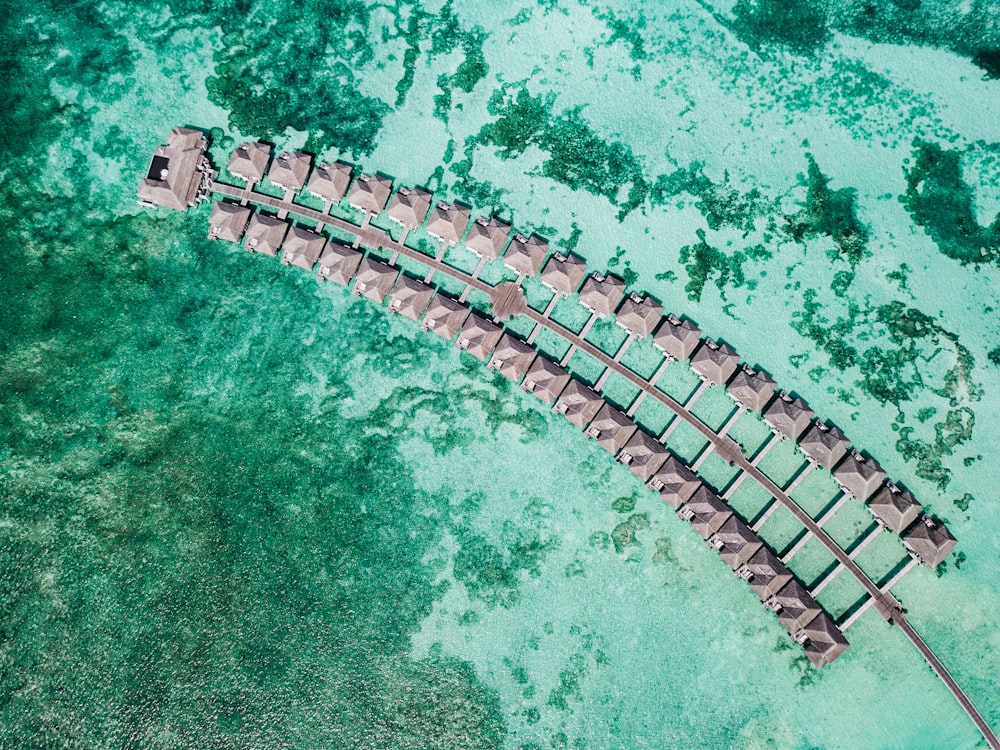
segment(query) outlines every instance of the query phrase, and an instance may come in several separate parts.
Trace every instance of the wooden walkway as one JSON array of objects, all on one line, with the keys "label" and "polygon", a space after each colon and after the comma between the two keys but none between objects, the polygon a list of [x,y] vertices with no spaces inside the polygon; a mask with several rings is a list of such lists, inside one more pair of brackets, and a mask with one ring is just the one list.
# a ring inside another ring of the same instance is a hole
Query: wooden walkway
[{"label": "wooden walkway", "polygon": [[578,334],[548,317],[552,305],[542,312],[528,306],[518,283],[507,282],[494,287],[478,279],[479,268],[470,274],[443,262],[444,252],[435,258],[395,241],[383,230],[364,222],[361,226],[290,201],[257,192],[248,187],[236,187],[214,181],[210,190],[246,203],[250,202],[273,209],[280,217],[292,213],[314,222],[318,226],[333,227],[356,237],[354,244],[389,252],[394,260],[399,254],[429,267],[428,282],[437,273],[442,273],[465,285],[464,298],[470,290],[480,291],[490,299],[496,318],[502,322],[513,316],[523,315],[535,323],[531,340],[544,328],[564,339],[570,346],[568,355],[582,350],[606,367],[601,379],[614,372],[640,390],[638,399],[653,398],[676,415],[661,437],[662,443],[680,421],[687,423],[709,442],[709,449],[727,463],[741,469],[723,496],[728,496],[747,477],[759,484],[774,500],[789,511],[807,532],[798,545],[811,538],[818,540],[833,556],[837,562],[835,573],[846,570],[861,584],[868,598],[848,621],[852,622],[863,612],[872,606],[887,621],[898,626],[924,657],[942,680],[994,750],[1000,750],[1000,742],[978,711],[931,649],[906,619],[901,604],[891,593],[888,586],[880,587],[822,527],[826,517],[815,520],[785,491],[759,469],[757,463],[777,441],[773,440],[761,449],[753,459],[747,457],[737,443],[725,434],[731,422],[717,433],[682,404],[618,361],[621,351],[615,356],[609,355],[585,339],[585,330]]}]

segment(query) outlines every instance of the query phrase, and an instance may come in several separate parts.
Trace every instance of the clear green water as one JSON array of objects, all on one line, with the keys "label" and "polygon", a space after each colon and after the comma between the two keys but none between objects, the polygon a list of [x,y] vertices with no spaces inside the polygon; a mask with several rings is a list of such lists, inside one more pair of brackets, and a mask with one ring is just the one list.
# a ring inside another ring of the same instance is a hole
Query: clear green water
[{"label": "clear green water", "polygon": [[[897,587],[909,616],[995,726],[1000,725],[1000,653],[996,436],[1000,422],[1000,300],[997,293],[1000,127],[995,4],[885,3],[864,13],[852,4],[756,3],[359,3],[6,4],[0,58],[7,92],[2,127],[0,341],[0,747],[591,748],[976,748],[977,733],[910,644],[870,612],[847,633],[853,648],[819,673],[712,552],[598,447],[497,376],[412,326],[282,266],[205,240],[206,207],[184,214],[138,210],[133,191],[151,150],[176,123],[214,128],[216,163],[244,135],[317,150],[490,209],[644,288],[765,368],[873,454],[953,528],[960,544],[939,575],[918,569]],[[890,569],[899,546],[881,538],[863,553],[873,570]],[[817,474],[798,490],[809,508],[827,504],[830,480]],[[695,388],[688,372],[670,367],[659,384],[681,399]],[[763,439],[761,424],[746,416],[731,431],[746,446]],[[842,576],[820,598],[841,607],[857,594]],[[821,575],[829,561],[808,546],[800,553],[802,574]],[[698,408],[714,421],[726,419],[725,402],[708,393]],[[777,539],[794,539],[795,528],[778,513],[767,522]],[[748,512],[762,500],[746,482],[732,502]],[[695,456],[702,441],[678,427],[676,449]],[[790,476],[798,465],[778,447],[767,460]],[[844,514],[835,533],[847,536],[864,516]],[[666,422],[651,402],[638,415]],[[593,341],[620,333],[595,326]]]}]

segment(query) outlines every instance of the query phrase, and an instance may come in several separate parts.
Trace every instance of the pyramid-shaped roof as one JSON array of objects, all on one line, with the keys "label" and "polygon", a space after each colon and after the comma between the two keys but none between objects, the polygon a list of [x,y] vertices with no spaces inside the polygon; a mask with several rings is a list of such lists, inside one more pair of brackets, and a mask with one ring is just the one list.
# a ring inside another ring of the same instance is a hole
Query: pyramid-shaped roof
[{"label": "pyramid-shaped roof", "polygon": [[486,361],[498,343],[503,333],[501,328],[493,322],[473,311],[462,326],[456,345],[481,361]]},{"label": "pyramid-shaped roof", "polygon": [[310,178],[307,187],[308,192],[319,199],[332,203],[338,203],[345,195],[352,177],[352,166],[339,161],[334,163],[322,162],[317,165]]},{"label": "pyramid-shaped roof", "polygon": [[955,545],[956,541],[954,537],[943,523],[935,520],[925,514],[902,536],[904,544],[922,564],[934,568],[944,561]]},{"label": "pyramid-shaped roof", "polygon": [[303,152],[296,151],[292,152],[282,152],[273,160],[268,173],[268,177],[271,183],[287,190],[299,190],[304,186],[312,163],[312,156]]},{"label": "pyramid-shaped roof", "polygon": [[624,297],[626,286],[624,280],[612,275],[603,275],[595,273],[588,277],[584,282],[579,293],[579,300],[587,309],[601,317],[609,317],[615,312]]},{"label": "pyramid-shaped roof", "polygon": [[739,404],[749,410],[760,414],[773,396],[775,389],[775,381],[766,373],[743,364],[736,371],[732,379],[727,386],[727,393]]},{"label": "pyramid-shaped roof", "polygon": [[522,390],[528,391],[537,397],[545,404],[551,404],[557,400],[566,387],[570,380],[570,376],[564,368],[539,354],[529,368],[521,386]]},{"label": "pyramid-shaped roof", "polygon": [[763,545],[760,539],[747,524],[735,516],[731,516],[708,540],[709,544],[719,551],[720,556],[734,571],[738,569],[758,552]]},{"label": "pyramid-shaped roof", "polygon": [[668,452],[668,456],[657,472],[649,479],[649,488],[657,492],[666,503],[676,510],[686,503],[700,486],[701,482],[692,470],[675,455]]},{"label": "pyramid-shaped roof", "polygon": [[678,360],[688,359],[700,343],[701,330],[691,321],[678,318],[672,314],[668,314],[663,320],[653,337],[654,346],[663,351],[665,355]]},{"label": "pyramid-shaped roof", "polygon": [[462,239],[468,225],[471,211],[469,207],[459,203],[443,203],[436,204],[425,230],[431,235],[441,240],[445,245],[456,244]]},{"label": "pyramid-shaped roof", "polygon": [[392,181],[389,177],[379,174],[362,174],[356,179],[349,192],[347,198],[348,204],[360,210],[373,214],[379,214],[385,207],[392,189]]},{"label": "pyramid-shaped roof", "polygon": [[488,219],[480,216],[471,226],[465,241],[466,247],[476,255],[491,260],[499,258],[503,252],[511,228],[509,224],[495,217]]},{"label": "pyramid-shaped roof", "polygon": [[586,427],[595,417],[605,403],[603,398],[592,389],[575,378],[571,378],[556,400],[553,411],[562,414],[573,424],[581,428]]},{"label": "pyramid-shaped roof", "polygon": [[245,230],[251,214],[251,208],[234,203],[219,201],[213,205],[210,215],[208,237],[212,239],[219,239],[235,243],[239,242]]},{"label": "pyramid-shaped roof", "polygon": [[399,270],[371,257],[365,257],[361,263],[355,281],[353,290],[356,295],[362,296],[374,302],[381,304],[389,294],[399,274]]},{"label": "pyramid-shaped roof", "polygon": [[571,254],[566,255],[556,252],[550,257],[543,270],[540,279],[543,284],[559,295],[568,296],[574,293],[586,273],[586,264],[581,258]]},{"label": "pyramid-shaped roof", "polygon": [[901,533],[917,520],[923,507],[908,490],[901,488],[891,482],[887,482],[868,502],[868,507],[873,514],[884,523],[886,527],[896,533]]},{"label": "pyramid-shaped roof", "polygon": [[637,428],[632,419],[610,405],[605,403],[585,431],[586,436],[593,438],[612,455],[617,455],[635,432]]},{"label": "pyramid-shaped roof", "polygon": [[281,263],[288,265],[294,265],[310,272],[321,254],[326,244],[325,238],[317,233],[299,226],[293,226],[288,234],[284,243],[284,248],[281,258]]},{"label": "pyramid-shaped roof", "polygon": [[802,630],[800,637],[806,639],[803,644],[807,656],[815,667],[820,668],[829,664],[842,654],[848,647],[848,642],[838,627],[825,612],[820,612]]},{"label": "pyramid-shaped roof", "polygon": [[252,215],[245,236],[245,249],[249,251],[272,257],[276,255],[288,231],[288,222],[270,215],[257,212]]},{"label": "pyramid-shaped roof", "polygon": [[664,307],[650,297],[631,293],[622,303],[616,314],[616,322],[631,335],[640,339],[652,334],[661,319]]},{"label": "pyramid-shaped roof", "polygon": [[413,229],[423,224],[429,210],[432,193],[420,188],[412,188],[400,187],[390,201],[386,212],[389,218],[409,229]]},{"label": "pyramid-shaped roof", "polygon": [[732,511],[720,498],[702,483],[678,513],[680,517],[690,522],[692,526],[703,538],[707,540],[724,525],[727,520],[732,517]]},{"label": "pyramid-shaped roof", "polygon": [[793,441],[798,439],[808,427],[814,413],[801,399],[794,398],[785,391],[779,391],[778,395],[764,411],[763,418],[775,434]]},{"label": "pyramid-shaped roof", "polygon": [[739,355],[728,345],[707,338],[690,359],[690,367],[703,379],[716,385],[724,385],[732,376],[736,370],[739,359]]},{"label": "pyramid-shaped roof", "polygon": [[139,184],[138,199],[145,205],[156,205],[184,211],[196,202],[198,190],[204,170],[207,166],[203,155],[208,143],[202,132],[192,129],[178,127],[171,130],[166,144],[156,147],[146,177]]},{"label": "pyramid-shaped roof", "polygon": [[451,298],[438,293],[432,300],[424,316],[421,327],[425,330],[431,331],[448,340],[453,339],[460,329],[465,318],[469,311],[467,306]]},{"label": "pyramid-shaped roof", "polygon": [[847,453],[850,443],[839,429],[832,425],[828,425],[817,419],[809,427],[805,432],[799,442],[800,449],[811,459],[821,467],[829,469],[838,464]]},{"label": "pyramid-shaped roof", "polygon": [[500,339],[490,359],[488,367],[499,372],[515,383],[519,383],[528,370],[536,356],[536,351],[532,346],[508,333],[504,333]]},{"label": "pyramid-shaped roof", "polygon": [[335,241],[330,241],[327,245],[319,259],[317,278],[339,284],[346,287],[358,271],[363,253],[353,248]]},{"label": "pyramid-shaped roof", "polygon": [[528,238],[518,233],[510,243],[504,256],[504,264],[516,273],[529,278],[537,274],[548,251],[548,243],[537,235],[533,234]]},{"label": "pyramid-shaped roof", "polygon": [[643,481],[648,481],[662,466],[669,455],[663,445],[643,430],[639,429],[631,437],[618,455],[617,460],[624,464]]},{"label": "pyramid-shaped roof", "polygon": [[762,601],[767,602],[793,579],[793,575],[774,553],[766,547],[761,547],[736,572],[738,576],[746,579],[751,589]]},{"label": "pyramid-shaped roof", "polygon": [[874,459],[864,457],[857,450],[852,450],[833,471],[834,478],[846,493],[863,502],[869,499],[882,484],[886,477],[885,473]]},{"label": "pyramid-shaped roof", "polygon": [[405,275],[401,275],[397,284],[390,297],[389,310],[415,321],[425,312],[434,294],[434,290],[425,283]]},{"label": "pyramid-shaped roof", "polygon": [[235,149],[232,155],[227,169],[231,174],[244,180],[249,183],[259,182],[265,176],[272,149],[271,145],[261,142],[248,142],[242,144]]},{"label": "pyramid-shaped roof", "polygon": [[790,582],[785,585],[778,594],[766,603],[769,608],[776,612],[779,621],[791,635],[795,636],[822,610],[810,594],[799,581],[793,578]]}]

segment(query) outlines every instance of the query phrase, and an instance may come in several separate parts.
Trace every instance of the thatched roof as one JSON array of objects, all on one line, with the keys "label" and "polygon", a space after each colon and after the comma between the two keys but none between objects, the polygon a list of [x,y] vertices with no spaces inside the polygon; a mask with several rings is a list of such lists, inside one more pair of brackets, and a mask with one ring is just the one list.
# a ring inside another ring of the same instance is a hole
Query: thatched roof
[{"label": "thatched roof", "polygon": [[[594,418],[605,402],[602,397],[592,389],[575,378],[571,378],[556,400],[552,411],[564,415],[573,424],[581,428],[586,427]],[[536,359],[536,365],[542,358]]]},{"label": "thatched roof", "polygon": [[573,294],[585,275],[586,269],[585,262],[580,258],[572,254],[566,255],[556,252],[550,257],[543,270],[540,279],[542,283],[558,295],[567,296]]},{"label": "thatched roof", "polygon": [[613,314],[623,299],[626,286],[624,280],[612,275],[603,275],[595,273],[588,277],[584,282],[579,293],[579,301],[592,312],[601,317],[608,317]]},{"label": "thatched roof", "polygon": [[447,245],[458,243],[462,238],[469,223],[470,211],[469,207],[456,202],[450,204],[442,202],[436,205],[425,229],[429,234],[439,239]]},{"label": "thatched roof", "polygon": [[488,367],[499,372],[515,383],[519,383],[528,370],[536,356],[536,351],[532,346],[508,333],[504,333],[500,339],[490,359]]},{"label": "thatched roof", "polygon": [[431,331],[450,341],[458,333],[469,310],[467,306],[451,298],[438,293],[432,300],[425,314],[421,325],[424,330]]},{"label": "thatched roof", "polygon": [[272,149],[271,145],[261,142],[248,142],[240,145],[234,150],[228,166],[228,171],[234,176],[242,179],[249,183],[259,182],[265,176]]},{"label": "thatched roof", "polygon": [[818,614],[822,611],[811,595],[799,581],[793,578],[773,597],[765,603],[767,607],[776,613],[780,622],[791,635],[795,635]]},{"label": "thatched roof", "polygon": [[203,169],[206,165],[204,155],[208,142],[204,135],[199,131],[187,128],[173,128],[169,134],[167,144],[158,146],[155,150],[145,177],[140,183],[137,196],[142,204],[161,206],[184,211],[195,203]]},{"label": "thatched roof", "polygon": [[924,565],[935,568],[946,559],[956,544],[955,538],[943,523],[932,518],[925,514],[902,536],[904,544],[917,559]]},{"label": "thatched roof", "polygon": [[339,284],[343,286],[347,286],[358,270],[363,253],[351,247],[331,240],[327,245],[319,259],[317,278]]},{"label": "thatched roof", "polygon": [[715,548],[723,559],[735,572],[764,546],[757,534],[747,524],[735,516],[731,516],[707,541],[709,545]]},{"label": "thatched roof", "polygon": [[589,437],[593,438],[612,455],[617,455],[635,432],[637,428],[632,419],[605,402],[593,420],[584,432]]},{"label": "thatched roof", "polygon": [[772,397],[775,390],[775,381],[766,373],[743,364],[736,371],[734,376],[727,386],[727,393],[739,404],[749,410],[760,414]]},{"label": "thatched roof", "polygon": [[631,335],[640,339],[652,334],[661,319],[664,307],[650,297],[631,293],[622,303],[616,314],[616,322]]},{"label": "thatched roof", "polygon": [[677,514],[682,518],[690,522],[693,528],[706,540],[719,530],[732,515],[731,509],[713,492],[706,485],[701,484]]},{"label": "thatched roof", "polygon": [[284,247],[280,263],[287,265],[294,265],[310,272],[321,254],[326,244],[325,238],[317,233],[299,226],[293,226],[288,234],[284,243]]},{"label": "thatched roof", "polygon": [[808,427],[814,413],[801,399],[793,397],[785,391],[779,391],[778,395],[765,410],[763,416],[764,420],[778,436],[794,441],[798,439]]},{"label": "thatched roof", "polygon": [[432,193],[420,188],[412,188],[400,187],[390,201],[386,212],[388,217],[399,224],[409,229],[413,229],[423,224],[429,210]]},{"label": "thatched roof", "polygon": [[339,161],[332,164],[324,162],[318,164],[309,180],[307,187],[308,192],[319,199],[332,203],[336,203],[343,199],[349,186],[353,171],[350,165]]},{"label": "thatched roof", "polygon": [[668,356],[678,360],[688,359],[700,343],[701,330],[691,321],[684,319],[680,319],[670,313],[663,320],[653,337],[653,344]]},{"label": "thatched roof", "polygon": [[557,400],[566,387],[570,380],[570,376],[564,368],[539,354],[529,368],[521,385],[522,390],[530,392],[546,404],[551,404]]},{"label": "thatched roof", "polygon": [[493,322],[476,312],[472,312],[463,325],[456,343],[458,347],[481,361],[486,361],[498,343],[502,335],[502,329]]},{"label": "thatched roof", "polygon": [[766,547],[761,547],[741,566],[736,571],[737,576],[745,579],[753,592],[764,602],[768,601],[793,579],[793,575],[774,553]]},{"label": "thatched roof", "polygon": [[838,464],[847,453],[850,443],[839,429],[832,425],[828,425],[817,419],[811,425],[805,432],[799,442],[799,447],[807,456],[821,467],[829,469]]},{"label": "thatched roof", "polygon": [[251,208],[234,203],[219,201],[213,205],[209,221],[208,238],[213,239],[219,239],[235,243],[240,242],[251,215]]},{"label": "thatched roof", "polygon": [[347,198],[348,204],[360,210],[373,214],[379,214],[385,207],[392,189],[392,181],[389,177],[379,174],[362,174],[356,179],[349,192]]},{"label": "thatched roof", "polygon": [[529,237],[517,234],[510,243],[504,256],[504,264],[516,273],[528,277],[537,274],[548,251],[548,243],[540,237],[534,234]]},{"label": "thatched roof", "polygon": [[849,643],[836,625],[825,612],[819,612],[802,630],[798,635],[798,639],[803,641],[803,645],[807,656],[813,665],[819,668],[829,664],[842,654],[848,647]]},{"label": "thatched roof", "polygon": [[390,297],[389,310],[415,321],[419,319],[427,308],[435,291],[425,283],[405,275],[401,275],[397,284]]},{"label": "thatched roof", "polygon": [[664,501],[674,509],[678,509],[690,499],[701,484],[701,482],[692,470],[675,455],[670,452],[660,468],[650,479],[648,485],[653,491],[657,492]]},{"label": "thatched roof", "polygon": [[274,159],[268,172],[268,177],[271,183],[287,190],[299,190],[304,186],[312,163],[312,156],[303,152],[297,151],[293,152],[282,152]]},{"label": "thatched roof", "polygon": [[882,484],[887,475],[874,459],[865,457],[856,450],[852,450],[833,471],[834,478],[846,493],[861,501],[867,501]]},{"label": "thatched roof", "polygon": [[509,224],[494,217],[489,219],[480,216],[471,226],[465,240],[466,247],[476,255],[491,260],[499,258],[503,252],[511,228]]},{"label": "thatched roof", "polygon": [[739,359],[739,355],[728,345],[707,338],[690,359],[690,367],[703,379],[715,385],[725,385],[732,376],[736,370]]},{"label": "thatched roof", "polygon": [[245,249],[249,251],[272,257],[276,255],[284,240],[289,226],[288,222],[270,215],[257,212],[252,215],[245,236]]},{"label": "thatched roof", "polygon": [[353,290],[354,294],[365,297],[376,303],[381,304],[389,294],[399,274],[399,270],[369,256],[362,260],[356,278]]},{"label": "thatched roof", "polygon": [[643,430],[639,429],[631,437],[617,456],[617,460],[624,464],[643,481],[648,481],[662,466],[669,455],[663,445]]},{"label": "thatched roof", "polygon": [[899,534],[903,532],[919,518],[922,509],[921,505],[908,490],[899,487],[891,482],[887,482],[868,502],[868,508],[884,525],[892,531]]}]

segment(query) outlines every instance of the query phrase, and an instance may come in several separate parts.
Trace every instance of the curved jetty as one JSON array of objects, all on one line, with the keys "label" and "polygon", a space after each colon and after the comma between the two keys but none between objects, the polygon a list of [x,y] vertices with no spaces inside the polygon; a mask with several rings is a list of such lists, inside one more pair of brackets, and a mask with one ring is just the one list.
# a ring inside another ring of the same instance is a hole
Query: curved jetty
[{"label": "curved jetty", "polygon": [[[184,209],[215,193],[221,197],[211,212],[209,237],[243,246],[309,272],[341,286],[420,324],[510,379],[597,442],[638,477],[698,533],[771,612],[817,668],[833,662],[849,645],[843,634],[871,606],[915,645],[994,749],[1000,750],[996,736],[945,667],[907,620],[892,587],[917,563],[935,568],[953,549],[956,540],[941,522],[926,515],[910,492],[890,480],[875,460],[856,449],[838,428],[819,419],[803,400],[780,388],[767,373],[744,362],[728,344],[704,336],[695,323],[666,311],[654,298],[626,290],[624,281],[604,273],[588,273],[582,257],[551,252],[542,237],[521,235],[497,217],[472,217],[471,208],[455,201],[432,204],[431,193],[416,187],[393,188],[391,178],[381,174],[353,175],[349,165],[322,163],[313,170],[310,154],[282,153],[272,161],[272,146],[263,142],[242,144],[233,152],[228,171],[246,184],[239,186],[218,182],[205,153],[208,141],[200,131],[176,127],[165,146],[158,147],[139,190],[140,203]],[[887,580],[875,580],[855,559],[884,530],[901,535],[900,561]],[[841,491],[817,518],[807,513],[791,495],[814,470],[830,471]],[[866,504],[873,524],[844,548],[823,527],[851,499]],[[864,588],[864,598],[841,613],[826,612],[817,600],[821,592],[844,570]],[[808,586],[796,576],[791,560],[812,539],[825,547],[836,561],[821,578]],[[785,439],[801,452],[803,468],[782,485],[759,468],[766,454]],[[734,403],[734,411],[720,428],[710,427],[691,410],[705,389],[722,387]],[[703,383],[682,403],[655,385],[668,366],[684,360]],[[760,416],[772,434],[751,454],[727,433],[749,411]],[[748,478],[772,498],[755,518],[743,518],[727,502]],[[648,337],[664,357],[649,377],[622,363],[631,343]],[[766,522],[780,506],[789,512],[802,529],[789,546],[770,543]],[[670,437],[681,423],[693,428],[708,444],[688,465],[671,448]],[[614,352],[605,351],[587,337],[598,318],[614,319],[626,337]],[[551,317],[559,300],[575,297],[590,314],[585,324],[575,331]],[[739,472],[725,487],[715,487],[696,473],[712,453]],[[665,427],[656,431],[635,418],[639,405],[649,397],[674,414]],[[557,363],[533,344],[543,330],[564,340],[569,349]],[[631,404],[617,404],[603,386],[612,374],[639,390]],[[442,244],[434,257],[404,243],[407,233],[420,227]],[[543,311],[529,305],[522,284],[534,275],[552,295]],[[573,358],[582,351],[604,369],[592,383],[570,372]],[[452,245],[479,260],[471,274],[445,260]],[[488,262],[517,275],[492,285],[478,278]],[[359,225],[329,213],[340,202],[363,213]],[[370,221],[381,214],[402,229],[398,241]],[[285,193],[282,199],[254,189],[265,176]],[[322,211],[294,201],[301,190],[324,202]],[[455,297],[434,284],[444,276],[462,292]],[[526,321],[531,333],[523,338],[509,326],[512,320]],[[353,238],[348,246],[329,235],[328,228]],[[397,264],[400,254],[410,261],[405,272]],[[425,272],[418,278],[410,268],[415,264]]]}]

